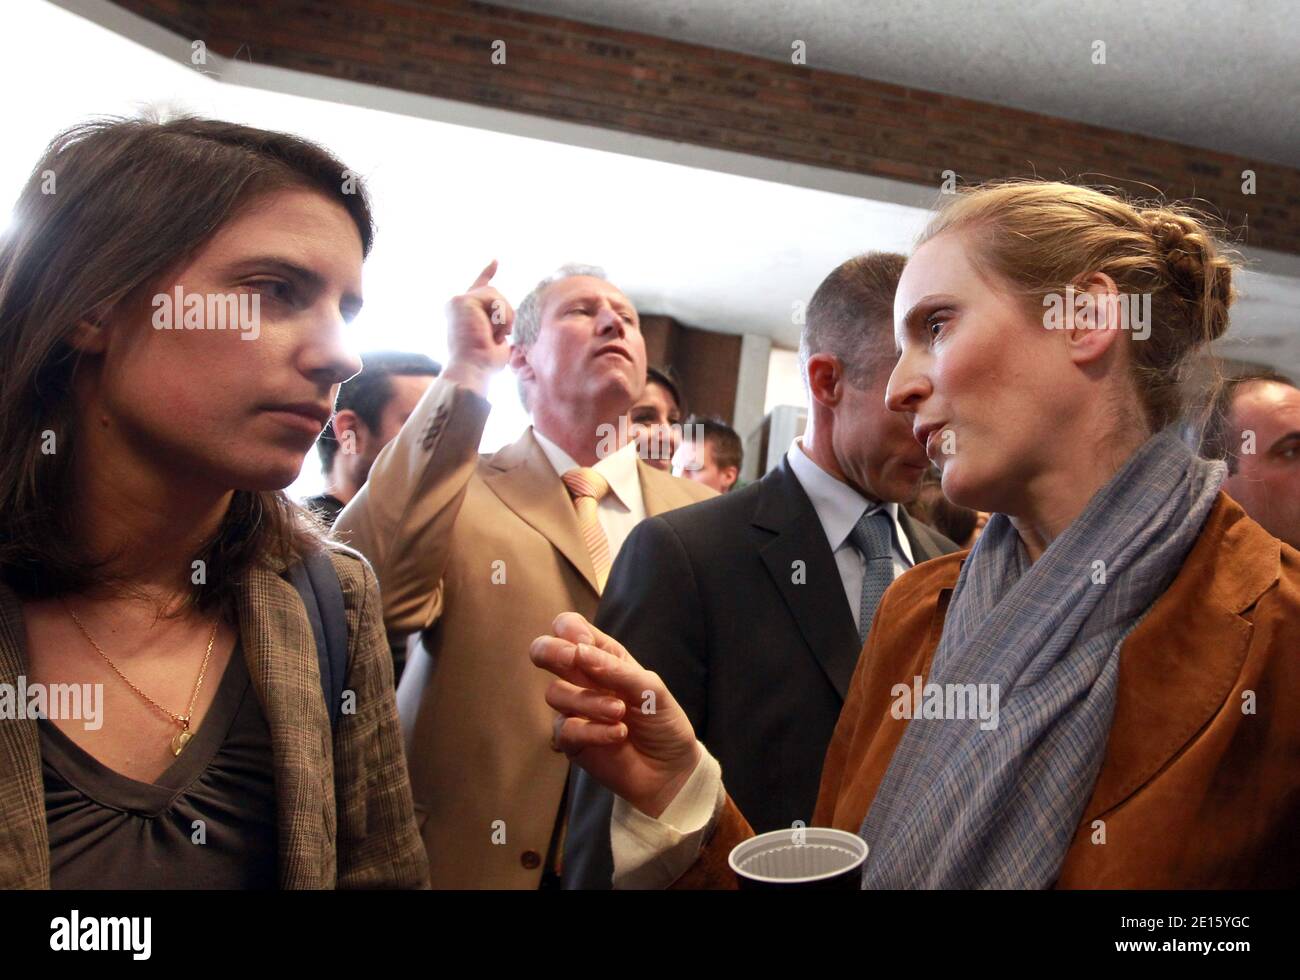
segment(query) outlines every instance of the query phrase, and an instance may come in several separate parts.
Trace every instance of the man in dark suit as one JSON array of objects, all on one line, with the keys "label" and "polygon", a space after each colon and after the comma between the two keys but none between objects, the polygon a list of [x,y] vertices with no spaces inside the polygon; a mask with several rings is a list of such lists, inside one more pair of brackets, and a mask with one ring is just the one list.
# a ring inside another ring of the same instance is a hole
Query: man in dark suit
[{"label": "man in dark suit", "polygon": [[[642,665],[660,674],[723,769],[728,790],[759,833],[810,821],[825,754],[878,599],[893,578],[913,565],[957,549],[951,541],[909,517],[899,503],[914,498],[929,464],[907,417],[887,410],[883,393],[895,360],[891,308],[904,256],[874,252],[844,262],[821,284],[809,305],[799,354],[811,400],[807,429],[777,466],[759,481],[733,493],[646,520],[626,540],[605,587],[595,624],[632,650]],[[610,888],[613,866],[608,837],[612,796],[575,767],[562,877],[565,888]]]}]

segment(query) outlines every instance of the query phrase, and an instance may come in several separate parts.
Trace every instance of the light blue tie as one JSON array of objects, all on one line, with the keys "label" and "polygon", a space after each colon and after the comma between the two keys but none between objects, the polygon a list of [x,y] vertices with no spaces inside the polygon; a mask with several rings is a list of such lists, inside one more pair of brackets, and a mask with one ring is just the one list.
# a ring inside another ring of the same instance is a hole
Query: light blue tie
[{"label": "light blue tie", "polygon": [[876,609],[882,596],[894,579],[894,568],[892,555],[893,521],[887,511],[878,507],[864,513],[849,534],[849,540],[865,559],[865,566],[859,608],[859,638],[865,642]]}]

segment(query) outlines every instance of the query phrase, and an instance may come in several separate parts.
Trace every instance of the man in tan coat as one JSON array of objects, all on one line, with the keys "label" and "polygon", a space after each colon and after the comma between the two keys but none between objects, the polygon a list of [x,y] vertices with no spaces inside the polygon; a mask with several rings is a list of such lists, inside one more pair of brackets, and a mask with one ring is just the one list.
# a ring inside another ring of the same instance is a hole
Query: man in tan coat
[{"label": "man in tan coat", "polygon": [[[517,316],[491,283],[494,261],[465,293],[449,303],[449,362],[395,439],[377,458],[367,483],[337,519],[336,534],[371,560],[383,592],[385,625],[392,634],[422,633],[398,688],[415,804],[434,888],[532,888],[555,883],[561,855],[568,760],[550,749],[553,713],[545,705],[546,678],[528,660],[529,645],[565,609],[593,617],[610,564],[636,521],[714,495],[706,487],[657,471],[638,460],[635,444],[618,445],[619,424],[646,382],[646,353],[637,313],[631,302],[595,268],[567,266],[543,282],[522,302]],[[516,443],[482,457],[477,449],[490,408],[485,396],[489,381],[509,361],[534,423]]]}]

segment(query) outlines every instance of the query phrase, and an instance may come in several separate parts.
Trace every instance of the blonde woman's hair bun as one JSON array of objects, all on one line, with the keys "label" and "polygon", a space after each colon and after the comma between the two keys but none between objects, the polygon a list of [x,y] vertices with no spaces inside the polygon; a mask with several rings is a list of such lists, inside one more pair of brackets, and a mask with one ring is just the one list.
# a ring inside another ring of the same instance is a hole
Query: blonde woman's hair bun
[{"label": "blonde woman's hair bun", "polygon": [[1233,261],[1220,244],[1207,217],[1188,213],[1159,205],[1139,211],[1158,253],[1166,265],[1170,287],[1188,308],[1190,322],[1203,324],[1204,330],[1196,345],[1219,339],[1227,330],[1229,323],[1229,308],[1237,297],[1233,282]]}]

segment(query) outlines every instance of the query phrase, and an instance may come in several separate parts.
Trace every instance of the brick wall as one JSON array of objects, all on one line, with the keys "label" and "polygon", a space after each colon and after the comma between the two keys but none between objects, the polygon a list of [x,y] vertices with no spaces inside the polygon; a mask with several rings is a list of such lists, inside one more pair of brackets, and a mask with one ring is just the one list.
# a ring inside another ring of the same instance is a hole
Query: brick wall
[{"label": "brick wall", "polygon": [[[212,51],[258,63],[617,130],[782,160],[907,181],[939,189],[945,169],[969,183],[993,177],[1104,175],[1113,183],[1153,185],[1173,198],[1200,197],[1214,206],[1244,244],[1300,254],[1300,170],[959,98],[705,47],[462,0],[302,0],[232,4],[225,0],[116,0],[117,4],[190,39],[202,39]],[[1255,171],[1257,194],[1243,195],[1241,173]],[[504,40],[506,64],[492,64],[492,45]]]},{"label": "brick wall", "polygon": [[671,368],[680,382],[681,392],[688,413],[718,417],[729,424],[733,423],[735,415],[742,337],[684,325],[668,315],[642,314],[640,318],[650,364],[660,368]]}]

